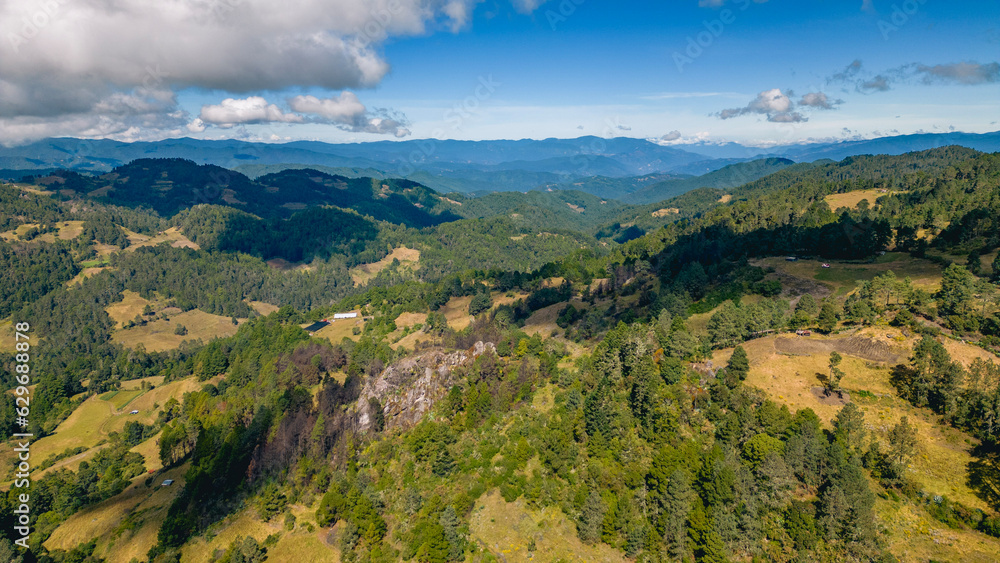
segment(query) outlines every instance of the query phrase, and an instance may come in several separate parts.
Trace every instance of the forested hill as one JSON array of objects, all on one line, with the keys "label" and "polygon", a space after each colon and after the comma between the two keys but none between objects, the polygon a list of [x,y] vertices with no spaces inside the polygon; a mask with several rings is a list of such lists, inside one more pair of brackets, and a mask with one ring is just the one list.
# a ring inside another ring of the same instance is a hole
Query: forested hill
[{"label": "forested hill", "polygon": [[[0,334],[12,335],[12,322],[31,322],[31,414],[34,528],[31,557],[48,562],[322,561],[451,563],[463,561],[807,562],[995,562],[1000,542],[1000,156],[950,147],[898,156],[870,156],[793,166],[732,190],[701,189],[672,200],[678,211],[653,217],[662,224],[619,245],[539,223],[602,204],[580,193],[539,200],[535,214],[521,213],[505,198],[442,202],[471,216],[418,229],[357,213],[350,198],[266,218],[229,205],[199,205],[165,217],[140,204],[117,205],[67,185],[92,180],[65,176],[65,184],[0,186]],[[323,193],[339,178],[306,171],[287,171],[249,183],[265,197]],[[14,444],[0,442],[0,555],[11,557],[13,501]],[[418,210],[438,195],[412,184],[379,182]],[[0,393],[0,429],[18,432],[15,394]],[[0,348],[0,381],[13,390],[17,349]],[[172,171],[162,189],[198,184]],[[303,250],[301,264],[262,259]]]},{"label": "forested hill", "polygon": [[97,176],[82,175],[71,171],[58,171],[49,176],[34,179],[34,184],[51,188],[60,199],[83,198],[105,203],[130,207],[149,207],[165,218],[199,204],[213,204],[229,206],[264,218],[287,217],[296,211],[311,206],[330,205],[352,209],[376,219],[416,227],[430,226],[460,218],[440,206],[440,198],[431,190],[413,182],[394,179],[348,178],[310,170],[289,170],[265,176],[254,181],[237,172],[212,165],[199,165],[184,159],[140,159],[116,168],[112,172]]},{"label": "forested hill", "polygon": [[857,190],[864,189],[899,190],[898,183],[919,177],[938,176],[948,168],[983,154],[963,147],[952,146],[895,156],[879,155],[867,155],[848,157],[839,162],[827,161],[794,164],[730,189],[700,188],[658,203],[623,208],[613,222],[600,227],[596,233],[599,239],[614,239],[622,242],[634,239],[680,220],[698,217],[715,208],[728,208],[741,201],[756,201],[763,197],[804,186],[832,190]]}]

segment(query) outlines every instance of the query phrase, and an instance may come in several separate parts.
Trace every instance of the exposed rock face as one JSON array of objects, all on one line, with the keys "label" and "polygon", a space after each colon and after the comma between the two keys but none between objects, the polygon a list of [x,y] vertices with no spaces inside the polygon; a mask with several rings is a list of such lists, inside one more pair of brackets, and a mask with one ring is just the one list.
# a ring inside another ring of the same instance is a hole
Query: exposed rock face
[{"label": "exposed rock face", "polygon": [[474,359],[488,350],[495,353],[495,344],[479,341],[469,350],[449,353],[439,350],[432,350],[417,356],[405,358],[386,368],[376,377],[365,382],[357,402],[357,423],[359,429],[366,430],[371,427],[373,418],[369,403],[370,398],[376,398],[382,404],[386,428],[408,428],[418,423],[437,401],[444,397],[457,380],[453,373],[456,367],[463,365],[471,365]]}]

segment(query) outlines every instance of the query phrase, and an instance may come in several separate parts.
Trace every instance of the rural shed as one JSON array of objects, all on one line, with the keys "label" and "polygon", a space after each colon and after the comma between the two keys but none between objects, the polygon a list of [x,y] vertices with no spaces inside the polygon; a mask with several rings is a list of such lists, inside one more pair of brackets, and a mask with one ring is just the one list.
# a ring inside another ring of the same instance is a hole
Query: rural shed
[{"label": "rural shed", "polygon": [[341,319],[358,318],[358,312],[351,312],[347,313],[334,313],[334,319]]}]

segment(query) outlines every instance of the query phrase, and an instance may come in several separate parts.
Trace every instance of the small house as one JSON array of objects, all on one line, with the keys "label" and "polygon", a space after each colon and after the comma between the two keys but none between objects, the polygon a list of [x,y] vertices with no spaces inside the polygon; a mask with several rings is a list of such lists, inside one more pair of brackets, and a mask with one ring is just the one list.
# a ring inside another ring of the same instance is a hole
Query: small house
[{"label": "small house", "polygon": [[134,415],[139,413],[139,410],[133,410],[128,414]]},{"label": "small house", "polygon": [[796,335],[801,336],[811,336],[811,331],[807,330],[803,330],[799,329],[801,330],[796,330]]},{"label": "small house", "polygon": [[162,486],[167,487],[165,486],[170,486],[173,484],[174,480],[170,479],[167,479],[163,481],[161,485]]},{"label": "small house", "polygon": [[793,256],[788,256],[787,258],[786,256],[786,261],[793,262],[797,261],[798,259],[797,257]]}]

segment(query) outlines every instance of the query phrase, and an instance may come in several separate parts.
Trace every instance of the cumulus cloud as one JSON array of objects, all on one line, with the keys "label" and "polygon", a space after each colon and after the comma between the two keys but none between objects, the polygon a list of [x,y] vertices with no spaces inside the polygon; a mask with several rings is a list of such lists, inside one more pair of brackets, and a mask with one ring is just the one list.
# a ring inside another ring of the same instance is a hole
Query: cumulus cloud
[{"label": "cumulus cloud", "polygon": [[[187,88],[220,90],[234,94],[283,90],[296,87],[319,87],[333,90],[373,87],[390,71],[380,45],[390,37],[421,35],[441,29],[456,31],[467,25],[477,0],[296,0],[279,4],[270,0],[176,0],[152,3],[146,0],[6,0],[0,3],[0,126],[0,139],[6,142],[15,137],[5,125],[17,125],[17,131],[36,130],[44,134],[52,129],[54,119],[65,119],[67,133],[96,130],[82,125],[99,122],[108,104],[118,104],[117,96],[145,97],[148,90],[173,92]],[[133,127],[126,118],[117,120],[127,130]]]},{"label": "cumulus cloud", "polygon": [[680,139],[682,135],[678,130],[674,130],[662,136],[660,140],[667,142],[674,141]]},{"label": "cumulus cloud", "polygon": [[242,99],[228,98],[217,104],[203,106],[198,117],[185,126],[189,132],[203,132],[209,125],[227,129],[239,125],[274,123],[311,123],[330,124],[347,131],[386,134],[402,137],[410,134],[404,116],[382,109],[369,110],[353,92],[344,91],[340,95],[322,99],[311,95],[301,95],[290,98],[287,103],[292,111],[287,111],[259,96],[252,96]]},{"label": "cumulus cloud", "polygon": [[826,94],[822,92],[815,92],[804,94],[798,104],[801,106],[805,106],[820,109],[835,109],[835,106],[844,102],[841,100],[830,100]]},{"label": "cumulus cloud", "polygon": [[341,92],[340,97],[333,97],[325,99],[320,99],[314,96],[297,96],[289,100],[289,105],[294,111],[315,114],[335,122],[346,123],[352,123],[359,117],[364,115],[367,110],[356,95],[350,91]]},{"label": "cumulus cloud", "polygon": [[922,75],[925,82],[942,81],[956,82],[962,84],[975,85],[989,83],[994,83],[1000,81],[1000,63],[995,62],[986,64],[971,62],[959,62],[961,63],[940,64],[932,66],[922,65],[917,65],[916,72]]},{"label": "cumulus cloud", "polygon": [[229,128],[239,124],[251,124],[280,122],[289,123],[301,123],[305,120],[299,115],[285,112],[276,105],[267,102],[265,98],[258,96],[252,96],[244,99],[227,98],[219,104],[202,106],[199,118],[201,122],[215,125],[222,128]]},{"label": "cumulus cloud", "polygon": [[349,131],[383,134],[391,134],[397,137],[409,136],[410,132],[406,127],[405,117],[393,114],[386,109],[376,109],[370,112],[353,92],[345,91],[338,96],[322,99],[312,96],[297,96],[289,99],[289,106],[296,112],[313,115],[315,121],[332,124]]},{"label": "cumulus cloud", "polygon": [[874,74],[865,71],[860,60],[855,60],[844,69],[828,78],[828,83],[838,83],[849,87],[853,86],[856,91],[862,93],[869,93],[890,91],[895,84],[924,84],[947,83],[966,85],[980,85],[1000,82],[1000,62],[980,63],[972,61],[931,65],[920,63],[909,63]]},{"label": "cumulus cloud", "polygon": [[717,114],[722,120],[750,114],[766,115],[768,121],[782,123],[807,121],[809,119],[797,112],[793,111],[794,105],[790,97],[777,88],[760,92],[747,106],[739,108],[724,109]]}]

